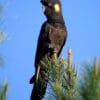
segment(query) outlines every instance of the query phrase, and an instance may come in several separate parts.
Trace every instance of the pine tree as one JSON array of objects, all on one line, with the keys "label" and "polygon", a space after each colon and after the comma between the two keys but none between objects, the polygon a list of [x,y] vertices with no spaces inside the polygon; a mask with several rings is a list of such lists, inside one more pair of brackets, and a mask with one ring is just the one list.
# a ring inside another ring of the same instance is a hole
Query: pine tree
[{"label": "pine tree", "polygon": [[100,100],[100,66],[98,58],[96,58],[95,63],[94,65],[93,63],[87,64],[85,65],[85,69],[83,74],[81,75],[83,75],[82,78],[80,89],[81,97],[82,95],[83,100]]},{"label": "pine tree", "polygon": [[[68,61],[66,62],[62,56],[61,58],[57,60],[56,55],[50,60],[49,58],[49,61],[47,57],[45,60],[46,62],[47,60],[46,67],[47,65],[50,69],[49,78],[49,85],[51,89],[51,92],[50,89],[48,90],[50,95],[49,94],[49,98],[53,98],[50,100],[54,100],[52,99],[57,100],[79,100],[78,85],[77,72],[76,72],[74,67],[72,67],[72,55],[71,50],[69,47],[68,54]],[[45,64],[45,63],[42,62],[42,64],[46,65]]]},{"label": "pine tree", "polygon": [[[2,85],[1,84],[0,82],[0,100],[6,100],[6,95],[8,87],[8,84],[6,83]],[[1,30],[0,32],[0,43],[2,43],[4,39],[4,34]],[[3,58],[0,56],[0,65],[1,67],[4,62]],[[0,4],[0,21],[1,19],[2,8],[1,3]]]},{"label": "pine tree", "polygon": [[8,84],[6,83],[4,84],[0,87],[0,100],[6,100],[6,95],[8,87]]},{"label": "pine tree", "polygon": [[[100,100],[100,66],[98,58],[96,58],[95,63],[87,63],[83,66],[84,68],[84,70],[82,70],[83,73],[80,72],[77,76],[77,70],[76,72],[75,67],[72,66],[72,56],[71,49],[69,49],[68,54],[68,58],[67,63],[62,56],[59,60],[55,59],[55,56],[52,60],[51,58],[51,61],[46,58],[45,62],[47,59],[46,67],[47,65],[50,69],[52,71],[48,74],[50,75],[49,78],[49,90],[48,90],[49,92],[47,97],[46,100]],[[80,74],[81,78],[80,76],[81,79],[78,79],[78,77]],[[43,62],[41,63],[45,65]]]}]

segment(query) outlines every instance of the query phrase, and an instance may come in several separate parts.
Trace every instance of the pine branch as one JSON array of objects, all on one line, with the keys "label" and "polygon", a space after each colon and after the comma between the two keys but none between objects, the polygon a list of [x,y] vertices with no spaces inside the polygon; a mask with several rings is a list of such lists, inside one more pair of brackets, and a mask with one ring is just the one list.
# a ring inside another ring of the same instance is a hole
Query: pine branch
[{"label": "pine branch", "polygon": [[48,61],[49,65],[49,66],[51,70],[50,72],[49,83],[53,91],[54,96],[55,94],[55,99],[58,100],[78,100],[78,95],[79,97],[78,92],[78,90],[77,85],[78,87],[77,82],[78,82],[77,78],[77,74],[75,70],[72,66],[72,56],[71,49],[69,49],[68,56],[68,63],[65,61],[63,57],[62,56],[59,60],[55,59],[57,60],[52,59],[49,63]]},{"label": "pine branch", "polygon": [[0,100],[6,100],[6,95],[8,87],[8,83],[4,84],[0,89]]},{"label": "pine branch", "polygon": [[86,64],[85,66],[85,70],[82,77],[83,77],[83,78],[80,89],[81,95],[83,99],[84,100],[100,100],[100,63],[99,65],[98,60],[96,57],[95,64],[91,64],[90,62],[90,64]]}]

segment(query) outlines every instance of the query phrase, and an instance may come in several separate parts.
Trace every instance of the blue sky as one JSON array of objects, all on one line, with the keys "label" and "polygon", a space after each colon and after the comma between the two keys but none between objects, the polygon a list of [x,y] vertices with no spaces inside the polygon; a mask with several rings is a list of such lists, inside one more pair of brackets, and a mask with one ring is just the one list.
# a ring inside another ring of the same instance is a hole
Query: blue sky
[{"label": "blue sky", "polygon": [[[5,62],[4,69],[0,69],[0,77],[3,81],[8,80],[9,86],[8,94],[7,96],[8,100],[29,100],[31,92],[32,87],[33,86],[29,84],[29,80],[32,75],[34,72],[34,62],[35,52],[37,44],[37,40],[41,26],[41,25],[45,20],[45,16],[44,16],[42,11],[42,7],[40,3],[40,0],[0,0],[1,1],[5,4],[4,15],[4,20],[2,26],[2,30],[4,30],[8,38],[7,39],[1,46],[0,44],[0,53],[4,56],[5,60]],[[71,46],[73,54],[73,63],[79,66],[82,62],[93,59],[96,56],[100,56],[100,5],[100,0],[60,0],[62,1],[63,9],[63,13],[68,32],[68,36],[66,44],[64,47],[61,55],[63,55],[67,60],[67,51],[69,46]]]}]

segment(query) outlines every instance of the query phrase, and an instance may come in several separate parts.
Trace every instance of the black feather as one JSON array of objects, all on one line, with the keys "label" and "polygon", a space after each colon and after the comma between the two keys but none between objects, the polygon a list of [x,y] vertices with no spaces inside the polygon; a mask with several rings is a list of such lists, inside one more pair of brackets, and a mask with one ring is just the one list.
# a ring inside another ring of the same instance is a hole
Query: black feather
[{"label": "black feather", "polygon": [[[46,9],[44,13],[47,19],[48,20],[44,22],[41,28],[40,34],[38,40],[37,49],[35,59],[35,66],[36,72],[35,70],[35,75],[31,78],[30,83],[33,83],[34,81],[34,85],[31,96],[31,100],[40,100],[44,97],[47,85],[49,74],[48,75],[49,71],[50,70],[47,70],[44,66],[40,66],[40,68],[38,80],[36,83],[36,80],[37,70],[41,61],[46,55],[50,54],[49,57],[50,57],[56,52],[58,58],[62,50],[64,45],[67,38],[67,32],[63,17],[62,12],[60,0],[41,0],[42,5],[45,5]],[[53,8],[53,7],[56,4],[59,4],[60,10],[60,12],[56,13]],[[50,7],[51,5],[52,7]],[[49,4],[50,3],[52,4]]]}]

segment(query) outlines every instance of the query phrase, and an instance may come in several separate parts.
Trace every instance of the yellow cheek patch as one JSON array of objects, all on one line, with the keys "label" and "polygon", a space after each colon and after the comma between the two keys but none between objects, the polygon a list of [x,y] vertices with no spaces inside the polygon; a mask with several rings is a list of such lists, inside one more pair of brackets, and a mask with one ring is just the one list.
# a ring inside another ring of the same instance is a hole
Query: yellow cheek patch
[{"label": "yellow cheek patch", "polygon": [[59,4],[55,4],[54,7],[55,12],[58,12],[56,13],[60,12],[60,8]]}]

